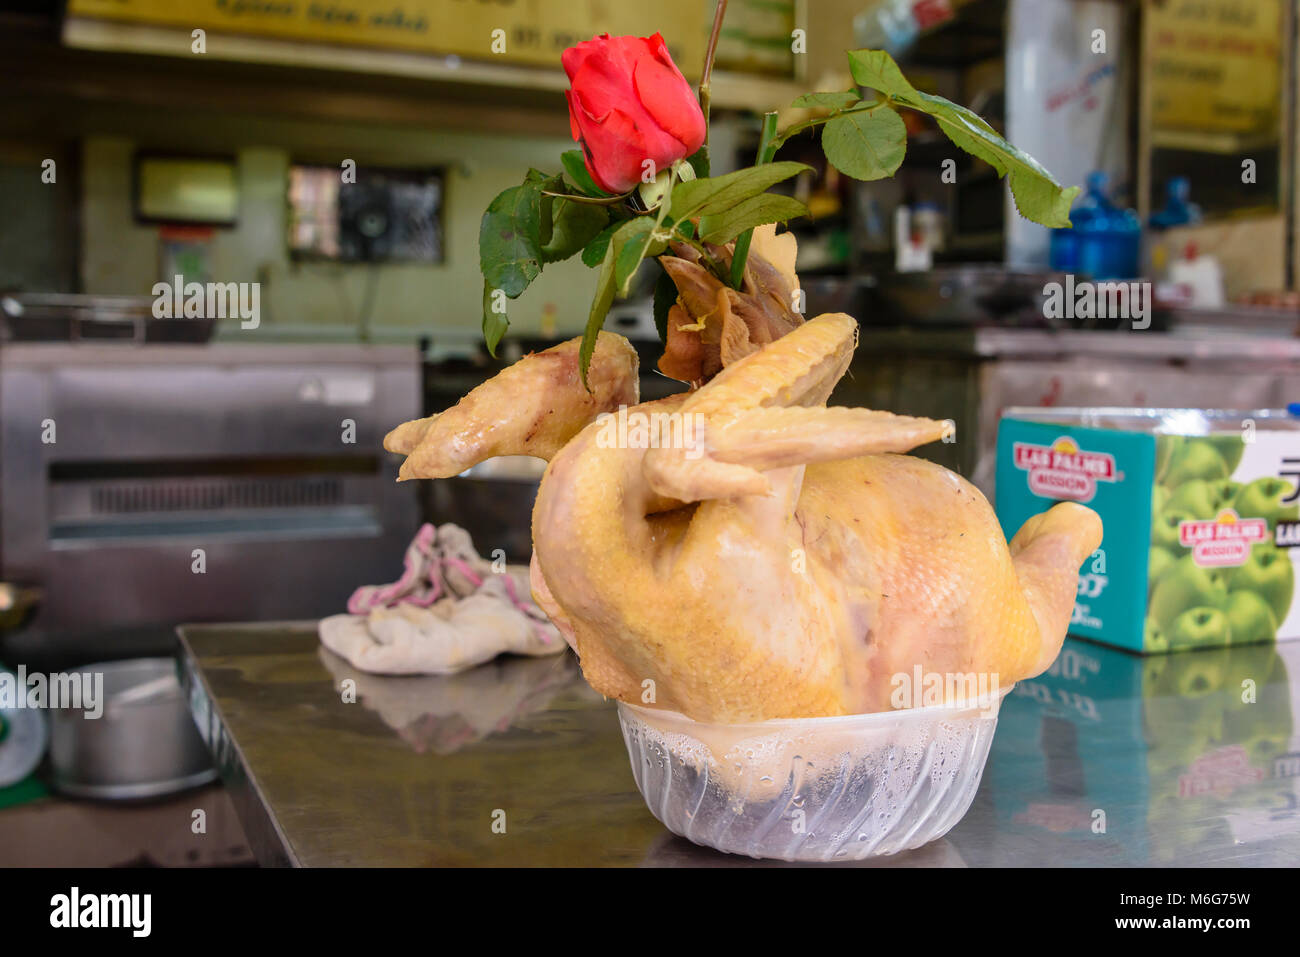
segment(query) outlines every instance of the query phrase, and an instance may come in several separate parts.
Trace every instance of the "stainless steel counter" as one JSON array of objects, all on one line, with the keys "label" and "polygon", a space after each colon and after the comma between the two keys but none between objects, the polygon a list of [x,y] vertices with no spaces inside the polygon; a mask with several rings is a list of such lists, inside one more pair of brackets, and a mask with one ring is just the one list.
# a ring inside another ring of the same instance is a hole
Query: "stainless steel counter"
[{"label": "stainless steel counter", "polygon": [[[199,727],[209,741],[255,854],[263,864],[317,866],[528,865],[747,865],[757,863],[700,848],[670,834],[653,818],[635,789],[613,707],[585,686],[572,655],[542,659],[504,658],[456,677],[380,678],[360,673],[319,646],[313,623],[182,627],[180,668]],[[874,862],[883,866],[1088,865],[1300,865],[1300,760],[1292,702],[1300,688],[1300,644],[1232,648],[1145,659],[1073,639],[1048,674],[1018,685],[1005,701],[981,788],[968,814],[945,838],[912,852]],[[505,834],[492,829],[504,811]],[[1253,686],[1255,702],[1241,700]]]}]

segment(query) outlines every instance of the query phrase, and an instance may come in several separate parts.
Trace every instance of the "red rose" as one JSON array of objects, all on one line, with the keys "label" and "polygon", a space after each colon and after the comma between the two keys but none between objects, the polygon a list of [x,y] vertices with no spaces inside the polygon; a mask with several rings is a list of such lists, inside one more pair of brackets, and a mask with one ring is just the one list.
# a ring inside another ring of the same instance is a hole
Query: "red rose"
[{"label": "red rose", "polygon": [[582,146],[587,169],[599,187],[610,193],[623,194],[641,183],[646,159],[653,161],[656,173],[695,153],[705,141],[706,122],[694,92],[672,60],[660,33],[647,38],[602,35],[565,50],[561,58],[572,87],[565,93],[569,104],[572,135]]}]

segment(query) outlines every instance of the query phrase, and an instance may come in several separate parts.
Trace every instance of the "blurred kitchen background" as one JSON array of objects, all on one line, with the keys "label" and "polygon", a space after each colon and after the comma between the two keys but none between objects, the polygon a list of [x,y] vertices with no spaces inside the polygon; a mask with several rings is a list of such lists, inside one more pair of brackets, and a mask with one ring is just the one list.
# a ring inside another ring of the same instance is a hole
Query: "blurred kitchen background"
[{"label": "blurred kitchen background", "polygon": [[[177,622],[306,619],[340,611],[354,586],[395,578],[403,549],[422,519],[462,523],[483,543],[526,561],[534,475],[485,471],[444,482],[395,484],[396,464],[379,443],[393,424],[443,409],[517,356],[582,332],[594,282],[577,260],[550,267],[510,310],[511,331],[496,360],[482,348],[477,239],[482,210],[528,166],[551,170],[571,143],[559,51],[595,33],[663,33],[688,79],[698,79],[713,5],[699,0],[418,0],[293,4],[198,0],[31,0],[0,6],[0,561],[1,661],[50,669],[169,653]],[[792,140],[781,155],[818,166],[793,185],[814,215],[794,224],[809,312],[850,311],[863,325],[855,363],[834,401],[954,420],[957,440],[922,451],[990,489],[998,413],[1007,406],[1178,406],[1273,409],[1300,398],[1297,277],[1296,6],[1281,0],[732,0],[714,79],[713,172],[752,161],[763,111],[782,109],[782,126],[805,116],[787,106],[802,91],[848,89],[845,48],[887,47],[917,86],[970,106],[1080,193],[1073,230],[1053,232],[1018,218],[994,169],[958,150],[925,118],[910,113],[908,156],[896,178],[861,184],[827,169],[814,140]],[[257,318],[155,318],[153,287],[178,275],[195,282],[257,284]],[[1150,317],[1062,316],[1045,306],[1045,288],[1067,277],[1145,281]],[[156,848],[126,827],[101,862],[222,863],[247,859],[234,821],[229,842]],[[615,307],[609,325],[637,342],[647,398],[682,388],[653,371],[659,352],[648,291]],[[59,826],[72,846],[97,827],[82,809]],[[110,781],[81,783],[90,797],[127,796]]]}]

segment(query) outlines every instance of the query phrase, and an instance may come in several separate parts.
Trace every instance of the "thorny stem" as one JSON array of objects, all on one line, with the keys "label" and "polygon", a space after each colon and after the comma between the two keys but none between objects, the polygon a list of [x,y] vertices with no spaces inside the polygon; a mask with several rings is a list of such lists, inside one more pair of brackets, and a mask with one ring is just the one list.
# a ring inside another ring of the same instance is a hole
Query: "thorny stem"
[{"label": "thorny stem", "polygon": [[714,18],[699,87],[699,99],[705,123],[705,139],[704,144],[707,148],[709,140],[709,126],[711,99],[711,76],[722,24],[725,16],[728,0],[717,0]]},{"label": "thorny stem", "polygon": [[[775,111],[764,114],[761,136],[755,166],[771,162],[779,145],[777,141],[777,127],[778,115]],[[743,284],[744,270],[753,232],[752,228],[739,235],[735,244],[731,268],[730,283],[733,288],[740,290]]]}]

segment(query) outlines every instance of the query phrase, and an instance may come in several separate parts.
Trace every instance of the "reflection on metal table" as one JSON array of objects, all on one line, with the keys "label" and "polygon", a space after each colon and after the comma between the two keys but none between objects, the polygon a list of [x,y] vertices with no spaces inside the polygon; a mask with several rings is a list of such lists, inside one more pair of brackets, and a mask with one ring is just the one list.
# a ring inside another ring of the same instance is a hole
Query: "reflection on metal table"
[{"label": "reflection on metal table", "polygon": [[[381,677],[359,672],[318,645],[314,623],[183,626],[180,670],[200,729],[211,746],[255,853],[263,864],[317,866],[535,865],[751,865],[757,863],[695,846],[665,830],[647,810],[633,782],[614,707],[584,684],[572,654],[540,659],[506,657],[453,677]],[[918,850],[867,862],[868,866],[1096,865],[1295,865],[1300,862],[1299,763],[1292,702],[1300,682],[1300,643],[1226,648],[1144,659],[1071,638],[1049,673],[1017,685],[1005,702],[981,787],[966,817],[945,837]]]}]

